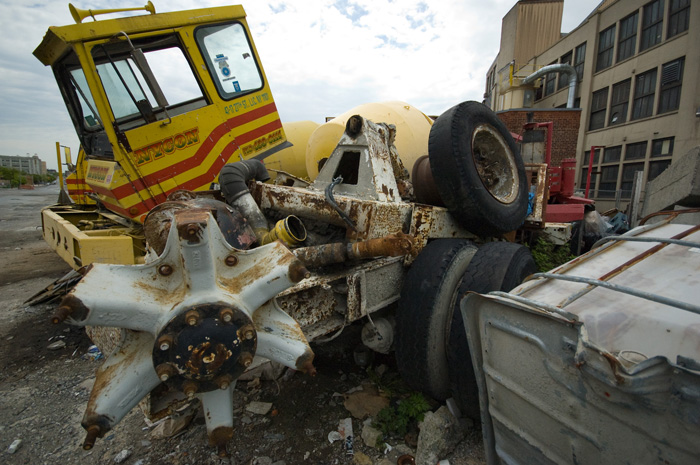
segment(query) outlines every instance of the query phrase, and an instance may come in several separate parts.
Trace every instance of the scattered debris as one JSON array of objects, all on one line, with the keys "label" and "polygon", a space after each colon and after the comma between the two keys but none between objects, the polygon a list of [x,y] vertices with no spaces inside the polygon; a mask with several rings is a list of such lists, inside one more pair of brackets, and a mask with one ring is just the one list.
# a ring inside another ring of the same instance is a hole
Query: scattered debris
[{"label": "scattered debris", "polygon": [[426,413],[423,421],[420,426],[420,430],[416,455],[416,465],[434,465],[443,457],[450,453],[454,448],[465,436],[465,432],[460,425],[458,419],[454,417],[446,406],[442,406],[435,412],[430,412]]},{"label": "scattered debris", "polygon": [[328,435],[328,440],[331,444],[337,441],[342,440],[342,436],[341,436],[340,432],[336,431],[331,431]]},{"label": "scattered debris", "polygon": [[15,439],[8,448],[7,450],[9,454],[13,454],[18,450],[22,443],[22,439]]},{"label": "scattered debris", "polygon": [[103,358],[103,355],[99,348],[95,345],[91,345],[85,355],[84,358],[94,360],[99,360]]},{"label": "scattered debris", "polygon": [[341,420],[340,421],[338,430],[341,436],[343,441],[343,445],[347,455],[354,455],[354,440],[353,435],[352,418],[346,418]]},{"label": "scattered debris", "polygon": [[265,433],[263,437],[268,440],[275,442],[279,442],[284,441],[285,437],[285,435],[281,433]]},{"label": "scattered debris", "polygon": [[125,449],[120,452],[114,457],[114,462],[118,464],[120,464],[124,462],[131,456],[132,452],[132,451],[128,449]]},{"label": "scattered debris", "polygon": [[195,417],[198,411],[199,405],[199,401],[195,402],[192,402],[186,406],[181,410],[159,422],[151,432],[151,437],[155,439],[173,437],[187,428]]},{"label": "scattered debris", "polygon": [[358,465],[373,465],[373,462],[371,458],[365,454],[361,452],[356,452],[353,458],[353,464]]},{"label": "scattered debris", "polygon": [[58,350],[62,349],[66,347],[66,342],[62,340],[58,341],[54,342],[47,346],[48,351],[49,350]]},{"label": "scattered debris", "polygon": [[256,457],[251,463],[251,465],[272,465],[273,463],[272,459],[270,457],[264,456],[262,457]]},{"label": "scattered debris", "polygon": [[255,414],[262,415],[266,415],[272,408],[272,403],[265,402],[253,401],[248,404],[245,409],[248,412]]},{"label": "scattered debris", "polygon": [[363,419],[369,416],[376,417],[381,410],[388,406],[390,402],[388,398],[381,396],[376,388],[370,385],[366,385],[360,391],[356,391],[345,395],[344,406],[356,419]]},{"label": "scattered debris", "polygon": [[380,448],[378,443],[382,440],[383,436],[381,431],[371,425],[371,420],[367,420],[363,425],[361,436],[365,444],[369,447],[376,448]]}]

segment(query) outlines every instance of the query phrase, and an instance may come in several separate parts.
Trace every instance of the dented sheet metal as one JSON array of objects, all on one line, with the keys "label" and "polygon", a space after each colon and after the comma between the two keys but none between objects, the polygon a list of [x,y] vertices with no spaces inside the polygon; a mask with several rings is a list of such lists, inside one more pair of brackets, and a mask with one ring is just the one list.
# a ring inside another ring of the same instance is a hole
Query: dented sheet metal
[{"label": "dented sheet metal", "polygon": [[[553,271],[566,277],[565,281],[549,274],[525,283],[508,294],[468,295],[461,304],[479,387],[485,446],[489,464],[541,464],[696,463],[700,453],[700,357],[700,315],[688,309],[700,303],[700,233],[697,227],[663,224],[631,230],[630,237],[662,238],[661,242],[613,241]],[[684,245],[662,241],[669,238],[686,240]],[[636,289],[635,295],[621,292],[615,287]],[[602,288],[596,280],[616,285]]]}]

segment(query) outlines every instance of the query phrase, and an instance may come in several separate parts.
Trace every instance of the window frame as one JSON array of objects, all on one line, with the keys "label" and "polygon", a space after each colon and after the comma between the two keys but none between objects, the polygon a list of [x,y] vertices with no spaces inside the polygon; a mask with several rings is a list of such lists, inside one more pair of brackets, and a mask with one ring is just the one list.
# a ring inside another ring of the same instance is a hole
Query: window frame
[{"label": "window frame", "polygon": [[[568,73],[560,72],[558,78],[557,82],[557,86],[558,90],[560,90],[568,86],[571,77]],[[573,58],[573,50],[568,51],[568,52],[561,56],[560,60],[560,64],[567,64],[571,65]]]},{"label": "window frame", "polygon": [[605,29],[598,34],[598,50],[596,62],[596,72],[606,69],[612,66],[614,54],[616,24],[614,24]]},{"label": "window frame", "polygon": [[638,26],[638,21],[639,11],[636,11],[621,20],[618,34],[618,41],[616,62],[620,62],[635,55],[636,51],[636,47]]},{"label": "window frame", "polygon": [[[620,167],[619,162],[614,164],[601,166],[600,171],[600,178],[596,192],[596,197],[604,199],[615,198],[617,190]],[[606,191],[606,194],[601,194],[601,190]],[[612,186],[612,189],[608,188]]]},{"label": "window frame", "polygon": [[[543,88],[543,98],[551,95],[556,92],[556,80],[557,75],[556,72],[550,72],[545,74],[545,82]],[[557,64],[557,61],[554,61],[547,66]],[[550,87],[551,84],[551,89]]]},{"label": "window frame", "polygon": [[[612,85],[612,91],[610,107],[610,113],[608,122],[608,126],[618,125],[627,122],[627,118],[629,111],[629,103],[632,84],[631,78],[618,82]],[[616,113],[616,109],[621,116],[617,121],[613,121],[613,117]],[[627,86],[625,91],[623,86]]]},{"label": "window frame", "polygon": [[[589,125],[588,130],[591,131],[603,128],[605,127],[609,87],[607,86],[596,91],[591,94],[591,109],[589,119]],[[601,125],[594,127],[594,118],[601,118]]]},{"label": "window frame", "polygon": [[[639,74],[635,77],[632,110],[630,117],[630,121],[641,119],[652,116],[654,111],[654,102],[656,89],[657,69],[656,67]],[[641,111],[648,108],[648,111]],[[642,82],[640,90],[640,81]],[[649,83],[649,76],[651,82]]]},{"label": "window frame", "polygon": [[[688,30],[690,17],[690,0],[669,0],[668,24],[667,29],[667,39],[671,38]],[[677,26],[682,20],[684,24],[680,27]]]},{"label": "window frame", "polygon": [[[230,21],[221,23],[203,25],[198,27],[194,31],[194,39],[206,66],[207,70],[220,98],[225,101],[231,101],[253,93],[258,92],[265,88],[266,83],[264,74],[259,59],[252,42],[247,28],[241,21]],[[209,29],[223,28],[224,27],[235,25],[240,26],[247,43],[249,52],[259,76],[260,84],[258,87],[239,91],[229,92],[222,88],[222,81],[214,70],[220,66],[211,60],[207,49],[204,43],[206,37],[201,37],[202,31]]]},{"label": "window frame", "polygon": [[[650,158],[655,159],[657,158],[672,157],[673,153],[675,137],[671,136],[672,137],[661,138],[652,140]],[[665,141],[669,141],[669,149],[667,153],[663,153],[660,151],[656,154],[656,147],[661,146],[662,149]]]},{"label": "window frame", "polygon": [[664,0],[654,0],[643,6],[641,37],[639,49],[640,53],[662,42],[663,34]]},{"label": "window frame", "polygon": [[[661,80],[659,90],[659,99],[657,109],[657,114],[661,114],[678,110],[680,106],[684,68],[685,57],[681,57],[666,63],[661,66]],[[665,82],[664,71],[674,64],[678,65],[679,71],[677,72],[678,78],[672,81]],[[673,102],[665,103],[666,101],[673,99]]]},{"label": "window frame", "polygon": [[576,47],[574,53],[574,63],[573,65],[576,70],[579,83],[582,81],[585,67],[585,58],[587,42],[584,42]]},{"label": "window frame", "polygon": [[[636,162],[639,160],[645,160],[647,152],[648,145],[648,141],[644,140],[644,141],[635,142],[626,144],[625,149],[624,160],[625,162],[632,161]],[[637,150],[637,148],[641,148],[641,150]]]}]

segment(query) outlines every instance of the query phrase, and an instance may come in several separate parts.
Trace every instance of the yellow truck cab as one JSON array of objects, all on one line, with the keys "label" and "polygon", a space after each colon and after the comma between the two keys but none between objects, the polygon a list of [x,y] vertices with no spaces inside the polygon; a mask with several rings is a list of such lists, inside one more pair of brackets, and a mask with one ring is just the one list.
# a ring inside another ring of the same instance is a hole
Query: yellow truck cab
[{"label": "yellow truck cab", "polygon": [[75,174],[68,180],[78,203],[90,204],[85,193],[92,191],[107,212],[58,206],[45,209],[42,216],[46,241],[74,268],[97,261],[129,264],[140,258],[141,240],[124,230],[142,223],[148,211],[166,200],[168,194],[181,189],[196,191],[207,190],[216,182],[219,171],[227,162],[252,158],[263,159],[290,145],[286,138],[271,91],[248,28],[242,5],[156,14],[151,2],[144,8],[152,14],[81,23],[86,17],[108,12],[70,9],[77,24],[50,28],[33,54],[45,65],[51,66],[79,138],[84,156],[79,158]]}]

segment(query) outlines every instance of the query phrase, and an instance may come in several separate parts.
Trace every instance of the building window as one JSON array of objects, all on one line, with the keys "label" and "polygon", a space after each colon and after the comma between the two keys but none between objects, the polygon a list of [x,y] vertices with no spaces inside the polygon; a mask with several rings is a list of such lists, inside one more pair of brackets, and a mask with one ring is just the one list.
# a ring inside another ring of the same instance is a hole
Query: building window
[{"label": "building window", "polygon": [[575,51],[574,64],[579,82],[583,79],[584,66],[586,49],[586,42],[585,42],[576,47]]},{"label": "building window", "polygon": [[689,24],[689,18],[690,0],[670,0],[667,39],[688,30]]},{"label": "building window", "polygon": [[681,58],[662,65],[661,74],[660,97],[659,99],[658,114],[676,110],[679,108],[682,81],[684,65],[684,58]]},{"label": "building window", "polygon": [[[582,161],[582,165],[581,176],[579,186],[580,189],[585,190],[587,182],[589,161],[590,161],[590,151],[584,151],[584,157]],[[591,171],[591,178],[589,190],[589,197],[591,197],[596,185],[597,177],[598,154],[599,150],[596,150],[596,153],[594,155],[594,160]]]},{"label": "building window", "polygon": [[625,161],[632,160],[644,159],[646,155],[647,142],[645,141],[643,142],[628,144],[626,147],[625,157]]},{"label": "building window", "polygon": [[[561,89],[567,86],[569,83],[570,76],[569,73],[561,72],[559,74],[558,85],[558,89]],[[567,64],[571,65],[572,57],[572,51],[571,51],[562,56],[560,60],[560,64]]]},{"label": "building window", "polygon": [[602,70],[612,65],[615,33],[615,25],[614,25],[599,33],[598,53],[596,67],[596,71]]},{"label": "building window", "polygon": [[627,121],[628,107],[631,84],[631,79],[627,79],[627,80],[614,84],[612,88],[611,105],[609,125],[621,124]]},{"label": "building window", "polygon": [[673,153],[674,137],[669,137],[671,138],[657,139],[652,141],[651,158],[665,157],[670,157]]},{"label": "building window", "polygon": [[620,28],[618,41],[617,60],[619,62],[634,55],[635,54],[637,37],[637,30],[638,12],[636,12],[620,21]]},{"label": "building window", "polygon": [[604,166],[601,170],[601,177],[598,189],[598,198],[611,198],[615,197],[619,167],[619,165],[615,165],[613,166]]},{"label": "building window", "polygon": [[591,110],[589,126],[589,130],[595,130],[604,127],[605,123],[605,117],[607,105],[608,88],[606,87],[593,93],[591,101]]},{"label": "building window", "polygon": [[653,114],[653,109],[654,95],[656,83],[656,68],[638,75],[635,80],[633,108],[631,119],[633,120],[650,116]]},{"label": "building window", "polygon": [[650,162],[649,165],[648,177],[647,182],[654,180],[655,178],[668,168],[671,164],[671,160],[663,160],[659,161]]},{"label": "building window", "polygon": [[621,161],[622,146],[616,146],[614,147],[606,147],[604,150],[603,163],[613,163]]},{"label": "building window", "polygon": [[644,163],[642,162],[640,163],[626,164],[623,166],[621,182],[620,189],[622,198],[630,198],[632,193],[633,186],[635,174],[638,171],[644,171]]},{"label": "building window", "polygon": [[[544,96],[547,96],[553,94],[555,89],[556,73],[552,72],[553,73],[547,73],[545,77]],[[557,64],[556,61],[552,63],[549,65]]]},{"label": "building window", "polygon": [[642,31],[640,52],[645,50],[661,42],[663,21],[664,1],[662,0],[654,0],[643,7]]}]

